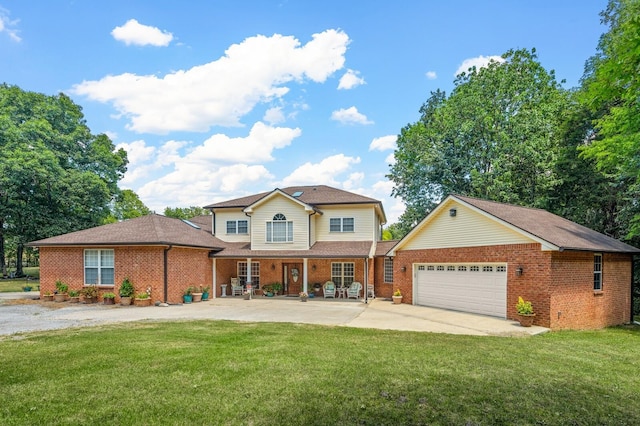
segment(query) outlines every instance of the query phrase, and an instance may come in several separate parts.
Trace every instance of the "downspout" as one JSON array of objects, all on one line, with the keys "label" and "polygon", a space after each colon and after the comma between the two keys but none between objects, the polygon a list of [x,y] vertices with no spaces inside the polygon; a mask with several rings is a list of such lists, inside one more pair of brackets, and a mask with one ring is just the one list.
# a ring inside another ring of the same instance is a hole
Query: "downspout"
[{"label": "downspout", "polygon": [[168,252],[174,247],[170,244],[167,248],[164,249],[164,259],[163,257],[164,265],[164,303],[168,303]]},{"label": "downspout", "polygon": [[365,269],[364,273],[365,281],[364,289],[365,299],[364,297],[365,304],[368,304],[368,279],[369,271],[368,258],[365,258]]}]

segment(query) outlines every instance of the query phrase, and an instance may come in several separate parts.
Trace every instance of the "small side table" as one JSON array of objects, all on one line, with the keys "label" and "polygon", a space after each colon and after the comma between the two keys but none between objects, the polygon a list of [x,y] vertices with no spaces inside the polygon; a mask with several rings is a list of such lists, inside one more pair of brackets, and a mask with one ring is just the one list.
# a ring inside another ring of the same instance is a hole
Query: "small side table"
[{"label": "small side table", "polygon": [[221,297],[225,297],[227,296],[226,289],[227,288],[227,284],[222,284],[221,287]]}]

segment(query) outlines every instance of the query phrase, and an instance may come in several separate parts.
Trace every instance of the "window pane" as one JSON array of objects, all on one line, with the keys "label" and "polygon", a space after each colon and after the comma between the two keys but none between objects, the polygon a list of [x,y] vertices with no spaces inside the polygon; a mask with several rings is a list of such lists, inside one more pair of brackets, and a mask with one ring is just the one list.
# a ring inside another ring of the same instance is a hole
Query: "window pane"
[{"label": "window pane", "polygon": [[288,222],[287,223],[287,241],[292,242],[293,240],[293,223],[294,222],[290,221]]},{"label": "window pane", "polygon": [[241,220],[237,222],[237,233],[240,234],[247,234],[248,232],[248,221],[246,220]]},{"label": "window pane", "polygon": [[341,218],[331,218],[330,221],[330,232],[341,232]]},{"label": "window pane", "polygon": [[344,272],[343,285],[346,286],[350,286],[354,280],[354,263],[344,263],[343,266],[343,274]]},{"label": "window pane", "polygon": [[227,221],[226,224],[227,230],[227,234],[235,234],[236,232],[236,222],[234,221]]},{"label": "window pane", "polygon": [[112,268],[102,268],[101,271],[101,284],[104,285],[114,285],[114,269]]},{"label": "window pane", "polygon": [[275,242],[285,242],[286,240],[286,234],[287,226],[286,222],[273,222],[272,225],[273,234],[273,238],[272,241]]},{"label": "window pane", "polygon": [[343,218],[343,232],[353,232],[354,230],[354,218]]},{"label": "window pane", "polygon": [[392,283],[393,281],[393,261],[392,259],[388,257],[384,259],[384,281],[387,283]]},{"label": "window pane", "polygon": [[101,266],[102,268],[107,267],[113,268],[114,264],[114,251],[112,250],[102,250],[100,251],[101,255]]},{"label": "window pane", "polygon": [[85,268],[85,283],[86,285],[90,285],[97,284],[98,282],[98,268]]},{"label": "window pane", "polygon": [[97,250],[85,250],[85,267],[98,267],[99,263],[99,251]]},{"label": "window pane", "polygon": [[267,242],[271,242],[273,241],[272,232],[272,222],[267,222],[266,225],[266,240]]}]

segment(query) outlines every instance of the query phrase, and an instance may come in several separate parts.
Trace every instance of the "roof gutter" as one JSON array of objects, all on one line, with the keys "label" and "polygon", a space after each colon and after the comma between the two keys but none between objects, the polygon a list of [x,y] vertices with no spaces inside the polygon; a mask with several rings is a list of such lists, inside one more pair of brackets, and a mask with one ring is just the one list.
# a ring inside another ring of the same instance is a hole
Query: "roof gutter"
[{"label": "roof gutter", "polygon": [[168,253],[173,247],[173,245],[169,245],[168,247],[164,249],[163,257],[164,265],[164,303],[168,303]]}]

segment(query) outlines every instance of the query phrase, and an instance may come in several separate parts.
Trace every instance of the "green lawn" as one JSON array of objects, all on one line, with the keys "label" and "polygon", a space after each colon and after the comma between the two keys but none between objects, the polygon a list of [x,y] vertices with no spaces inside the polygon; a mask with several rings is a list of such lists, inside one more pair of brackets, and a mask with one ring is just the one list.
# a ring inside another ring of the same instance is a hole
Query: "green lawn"
[{"label": "green lawn", "polygon": [[32,278],[28,280],[26,278],[12,279],[4,279],[0,278],[0,292],[10,292],[23,291],[23,286],[28,285],[32,286],[33,291],[37,290],[39,285],[40,267],[26,267],[22,269],[26,275]]},{"label": "green lawn", "polygon": [[451,424],[459,425],[528,424],[640,424],[640,400],[637,396],[640,365],[640,326],[588,332],[558,332],[527,338],[476,337],[287,324],[192,321],[186,322],[141,323],[30,334],[0,339],[3,366],[0,370],[0,424],[212,424],[295,425],[353,424],[376,425]]}]

